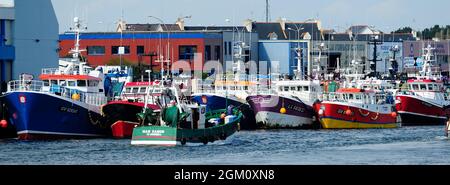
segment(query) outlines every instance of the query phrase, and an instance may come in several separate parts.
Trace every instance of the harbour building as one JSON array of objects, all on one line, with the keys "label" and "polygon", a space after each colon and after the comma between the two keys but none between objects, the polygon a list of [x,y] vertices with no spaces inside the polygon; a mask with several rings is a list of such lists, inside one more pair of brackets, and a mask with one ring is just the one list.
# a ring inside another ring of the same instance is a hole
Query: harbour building
[{"label": "harbour building", "polygon": [[42,68],[50,68],[58,66],[58,23],[51,0],[35,0],[31,1],[17,0],[0,0],[0,77],[3,88],[7,82],[14,79],[18,79],[20,74],[28,74],[33,75],[36,80]]}]

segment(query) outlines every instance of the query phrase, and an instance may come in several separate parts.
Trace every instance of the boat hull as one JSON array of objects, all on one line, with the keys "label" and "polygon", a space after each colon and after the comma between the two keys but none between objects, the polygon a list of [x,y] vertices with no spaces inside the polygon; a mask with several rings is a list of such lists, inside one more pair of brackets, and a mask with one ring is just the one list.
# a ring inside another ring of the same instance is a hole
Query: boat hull
[{"label": "boat hull", "polygon": [[403,126],[424,126],[441,125],[445,125],[447,121],[447,114],[443,107],[433,104],[418,98],[418,97],[406,95],[398,95],[396,98],[396,108],[401,118]]},{"label": "boat hull", "polygon": [[241,129],[244,130],[253,130],[258,128],[255,117],[254,112],[250,106],[247,103],[216,95],[208,94],[202,94],[204,95],[199,94],[201,95],[196,95],[192,96],[192,101],[193,101],[201,105],[206,105],[207,107],[207,111],[212,111],[216,110],[227,109],[227,105],[232,105],[235,107],[239,107],[243,115],[241,122]]},{"label": "boat hull", "polygon": [[133,133],[133,129],[139,125],[138,123],[123,121],[117,121],[117,122],[112,125],[111,124],[112,133],[113,137],[117,139],[126,139],[131,138]]},{"label": "boat hull", "polygon": [[111,133],[110,126],[106,125],[99,112],[99,108],[64,98],[55,95],[35,92],[15,92],[6,94],[4,98],[6,106],[8,107],[9,121],[16,129],[19,139],[26,140],[57,139],[99,138],[102,137],[110,137]]},{"label": "boat hull", "polygon": [[[331,103],[323,102],[325,103],[319,103],[314,106],[319,118],[322,128],[327,129],[364,129],[387,128],[398,128],[397,117],[394,117],[390,114],[383,114],[381,113],[346,105]],[[346,114],[347,110],[351,110],[352,114],[348,115]]]},{"label": "boat hull", "polygon": [[[295,100],[278,96],[264,96],[260,95],[258,96],[251,96],[247,98],[248,103],[254,112],[255,113],[256,121],[261,127],[270,128],[305,128],[312,127],[313,123],[314,112],[312,107],[308,106],[299,100]],[[281,113],[282,108],[286,109],[286,113]]]},{"label": "boat hull", "polygon": [[[107,104],[102,106],[102,113],[105,118],[106,122],[112,125],[119,121],[123,121],[132,122],[134,123],[139,122],[138,119],[137,114],[142,112],[144,108],[145,104],[140,102],[117,101],[116,101],[112,101]],[[148,103],[147,107],[153,110],[158,110],[160,109],[157,105],[149,104]]]},{"label": "boat hull", "polygon": [[206,144],[210,142],[214,142],[220,140],[226,140],[226,138],[232,135],[239,130],[239,124],[240,123],[236,122],[210,128],[192,130],[194,129],[181,129],[173,127],[157,126],[143,126],[134,128],[133,133],[131,144],[141,146],[169,146],[184,145],[188,143],[201,143]]}]

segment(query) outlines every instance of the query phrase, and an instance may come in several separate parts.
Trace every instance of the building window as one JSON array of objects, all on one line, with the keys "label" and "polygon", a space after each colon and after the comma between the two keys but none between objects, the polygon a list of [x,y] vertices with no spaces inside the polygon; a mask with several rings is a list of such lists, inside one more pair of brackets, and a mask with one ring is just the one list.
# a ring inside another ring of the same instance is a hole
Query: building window
[{"label": "building window", "polygon": [[87,49],[88,55],[104,55],[105,53],[105,47],[103,46],[88,46]]},{"label": "building window", "polygon": [[232,55],[232,42],[229,42],[228,47],[228,54],[231,55]]},{"label": "building window", "polygon": [[[112,54],[115,55],[119,55],[119,49],[121,46],[112,46]],[[125,49],[124,54],[130,54],[130,46],[122,46]]]},{"label": "building window", "polygon": [[194,58],[194,56],[197,51],[197,46],[179,46],[179,59],[182,60],[193,60]]},{"label": "building window", "polygon": [[137,55],[141,55],[145,54],[145,47],[143,46],[137,46]]},{"label": "building window", "polygon": [[205,45],[205,59],[206,61],[210,61],[211,59],[211,46],[207,45],[206,47]]},{"label": "building window", "polygon": [[221,47],[219,46],[215,46],[215,55],[214,60],[221,60]]}]

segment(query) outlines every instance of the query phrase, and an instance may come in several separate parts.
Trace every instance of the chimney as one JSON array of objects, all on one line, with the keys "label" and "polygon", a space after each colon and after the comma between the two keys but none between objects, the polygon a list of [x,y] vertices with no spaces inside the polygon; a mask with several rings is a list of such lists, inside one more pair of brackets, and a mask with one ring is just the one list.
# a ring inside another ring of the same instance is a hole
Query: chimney
[{"label": "chimney", "polygon": [[178,18],[176,23],[179,27],[181,31],[185,31],[185,23],[183,18]]},{"label": "chimney", "polygon": [[252,32],[253,26],[253,21],[250,19],[248,19],[244,21],[244,25],[246,28],[248,32]]}]

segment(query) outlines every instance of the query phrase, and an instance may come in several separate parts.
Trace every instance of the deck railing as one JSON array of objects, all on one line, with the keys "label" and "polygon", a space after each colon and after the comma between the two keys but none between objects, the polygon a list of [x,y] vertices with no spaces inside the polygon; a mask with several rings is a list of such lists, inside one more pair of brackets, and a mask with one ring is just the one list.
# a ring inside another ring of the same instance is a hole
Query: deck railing
[{"label": "deck railing", "polygon": [[80,92],[79,90],[71,89],[65,87],[54,85],[49,86],[48,82],[39,81],[23,80],[17,80],[8,82],[8,87],[7,92],[23,91],[24,92],[42,92],[54,94],[63,97],[71,99],[75,101],[83,102],[90,105],[99,106],[107,103],[107,97],[100,93],[92,93]]}]

